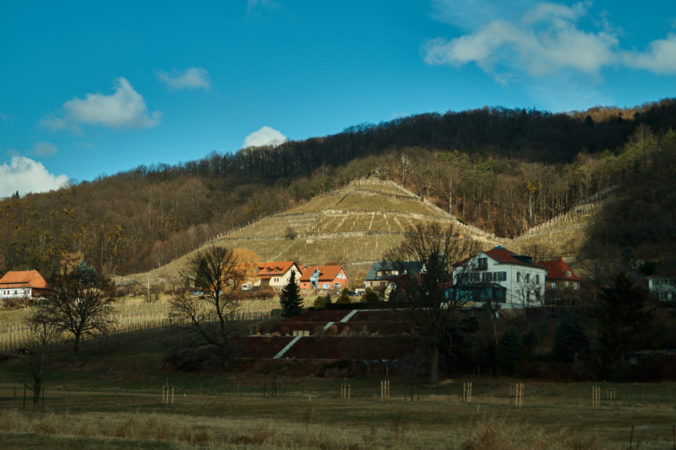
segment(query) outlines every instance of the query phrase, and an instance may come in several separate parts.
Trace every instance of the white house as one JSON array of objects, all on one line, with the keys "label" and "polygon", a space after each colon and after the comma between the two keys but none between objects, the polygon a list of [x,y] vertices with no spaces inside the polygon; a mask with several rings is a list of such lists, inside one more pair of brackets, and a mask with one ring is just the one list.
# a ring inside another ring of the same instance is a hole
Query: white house
[{"label": "white house", "polygon": [[298,266],[294,261],[283,261],[279,262],[261,262],[257,264],[257,275],[258,279],[257,284],[259,286],[269,286],[275,289],[281,289],[288,284],[292,273],[294,273],[296,285],[300,283],[301,271]]},{"label": "white house", "polygon": [[8,271],[0,280],[0,299],[9,299],[38,297],[44,294],[48,289],[47,283],[37,270],[31,270],[27,271]]},{"label": "white house", "polygon": [[659,275],[654,275],[647,277],[648,281],[648,286],[650,293],[654,295],[659,301],[668,302],[676,300],[676,276],[664,274]]},{"label": "white house", "polygon": [[534,264],[531,257],[516,254],[498,245],[491,250],[479,252],[455,268],[454,273],[455,295],[459,300],[476,302],[480,306],[489,299],[506,309],[519,308],[530,306],[540,306],[544,304],[545,284],[548,269],[540,265]]}]

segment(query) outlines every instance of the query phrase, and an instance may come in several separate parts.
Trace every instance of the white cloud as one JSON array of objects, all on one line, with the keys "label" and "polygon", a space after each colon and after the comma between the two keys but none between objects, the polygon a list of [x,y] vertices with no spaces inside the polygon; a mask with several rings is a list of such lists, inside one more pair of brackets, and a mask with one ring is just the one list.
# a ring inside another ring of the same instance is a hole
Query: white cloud
[{"label": "white cloud", "polygon": [[656,40],[650,43],[648,49],[645,53],[635,52],[626,52],[621,55],[624,63],[629,67],[643,69],[660,74],[676,74],[676,34],[670,33],[666,39]]},{"label": "white cloud", "polygon": [[30,151],[31,154],[38,156],[51,156],[57,153],[58,149],[56,145],[52,143],[43,141],[37,143],[33,145],[33,147]]},{"label": "white cloud", "polygon": [[9,164],[0,164],[0,198],[11,196],[17,191],[22,195],[31,192],[35,193],[55,190],[68,185],[69,179],[66,175],[60,175],[56,176],[49,173],[45,167],[40,163],[25,157],[19,156],[13,156]]},{"label": "white cloud", "polygon": [[[473,63],[500,81],[515,78],[515,74],[524,74],[532,77],[549,76],[567,71],[598,79],[602,70],[608,67],[627,67],[647,70],[663,74],[676,74],[676,35],[670,34],[667,38],[653,41],[646,52],[627,52],[619,49],[618,32],[607,22],[603,12],[599,17],[603,26],[601,30],[589,31],[582,29],[579,24],[580,20],[589,15],[591,2],[580,2],[570,6],[553,3],[531,4],[530,8],[521,11],[520,18],[508,20],[491,19],[473,27],[471,32],[452,39],[439,38],[426,42],[423,46],[423,55],[425,62],[431,65],[459,65]],[[456,3],[449,0],[435,0],[436,18],[449,23],[468,14],[460,11],[460,6],[471,5],[475,8],[486,1],[460,0]],[[497,13],[496,7],[488,8],[493,14]],[[519,7],[529,2],[517,1]]]},{"label": "white cloud", "polygon": [[247,0],[247,14],[250,15],[257,14],[264,10],[267,10],[279,8],[278,2],[271,0]]},{"label": "white cloud", "polygon": [[163,71],[159,71],[156,73],[159,79],[172,89],[174,90],[191,89],[202,89],[209,90],[211,85],[210,79],[207,70],[202,68],[191,67],[183,71],[181,71],[174,69],[169,73]]},{"label": "white cloud", "polygon": [[155,126],[160,122],[161,112],[157,111],[149,114],[143,97],[134,89],[126,78],[120,77],[114,81],[115,91],[112,95],[97,94],[86,94],[84,99],[75,98],[64,103],[62,111],[57,114],[46,117],[41,120],[40,125],[55,130],[67,128],[77,129],[80,124],[111,127],[116,128],[147,128]]},{"label": "white cloud", "polygon": [[277,146],[287,141],[287,138],[279,131],[267,126],[263,126],[263,127],[247,136],[244,141],[243,147]]}]

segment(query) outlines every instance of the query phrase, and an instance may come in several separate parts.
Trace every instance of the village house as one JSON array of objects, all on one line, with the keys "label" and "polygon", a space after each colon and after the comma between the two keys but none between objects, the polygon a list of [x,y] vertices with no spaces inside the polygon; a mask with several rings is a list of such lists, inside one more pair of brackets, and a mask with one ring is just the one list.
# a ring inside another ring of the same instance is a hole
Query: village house
[{"label": "village house", "polygon": [[580,288],[580,280],[568,265],[564,262],[562,257],[559,256],[557,259],[539,261],[535,264],[545,267],[547,270],[546,285],[546,289],[551,290],[571,289],[576,290]]},{"label": "village house", "polygon": [[648,283],[648,288],[651,294],[658,300],[664,302],[668,302],[676,300],[676,274],[666,274],[657,274],[647,277]]},{"label": "village house", "polygon": [[365,279],[364,284],[364,288],[381,289],[385,289],[391,280],[405,275],[414,276],[418,275],[422,269],[423,263],[418,261],[406,261],[402,262],[384,261],[373,263]]},{"label": "village house", "polygon": [[348,286],[349,279],[344,269],[341,265],[324,265],[322,266],[314,265],[303,266],[300,281],[300,289],[305,290],[315,289],[339,291]]},{"label": "village house", "polygon": [[37,270],[30,270],[28,271],[8,271],[0,280],[0,300],[24,298],[30,298],[39,297],[45,294],[49,288],[45,280]]},{"label": "village house", "polygon": [[454,294],[458,300],[475,302],[479,306],[489,300],[501,305],[504,309],[520,308],[531,306],[540,306],[544,305],[545,287],[547,272],[545,267],[534,263],[531,257],[514,253],[499,245],[491,250],[479,252],[454,268],[453,275],[455,287]]},{"label": "village house", "polygon": [[294,273],[296,282],[297,284],[299,282],[301,271],[298,266],[294,261],[283,261],[281,262],[261,262],[257,264],[257,286],[262,287],[270,286],[274,289],[281,289],[288,284],[292,273]]}]

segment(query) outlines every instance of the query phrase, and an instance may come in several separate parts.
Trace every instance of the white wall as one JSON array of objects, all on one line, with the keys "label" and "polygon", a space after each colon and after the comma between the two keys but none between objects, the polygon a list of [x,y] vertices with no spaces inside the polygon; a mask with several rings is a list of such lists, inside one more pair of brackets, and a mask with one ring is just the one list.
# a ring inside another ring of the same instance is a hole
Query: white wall
[{"label": "white wall", "polygon": [[[474,273],[478,274],[480,283],[483,273],[492,273],[505,272],[505,280],[497,280],[494,276],[489,282],[501,285],[506,289],[506,301],[503,307],[508,308],[521,308],[527,306],[539,306],[544,303],[546,270],[547,269],[516,264],[501,264],[483,252],[481,252],[472,257],[465,266],[454,271],[454,282],[458,283],[458,276],[463,273],[471,274]],[[479,258],[487,258],[487,266],[486,270],[477,270]]]}]

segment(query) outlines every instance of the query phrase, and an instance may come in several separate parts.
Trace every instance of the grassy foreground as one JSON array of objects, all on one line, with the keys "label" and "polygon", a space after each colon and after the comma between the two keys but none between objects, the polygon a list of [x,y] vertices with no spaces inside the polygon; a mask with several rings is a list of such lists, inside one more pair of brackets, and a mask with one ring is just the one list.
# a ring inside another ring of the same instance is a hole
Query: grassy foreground
[{"label": "grassy foreground", "polygon": [[[390,401],[380,402],[380,377],[363,375],[350,378],[351,399],[341,400],[342,367],[326,361],[239,361],[226,369],[215,369],[219,363],[209,360],[193,372],[179,372],[164,358],[174,361],[195,354],[191,333],[179,328],[141,329],[84,341],[80,356],[74,357],[68,344],[56,349],[47,357],[44,405],[32,405],[29,391],[24,409],[22,382],[30,382],[27,356],[5,354],[0,360],[0,448],[304,448],[329,449],[413,448],[488,449],[563,449],[628,448],[631,438],[633,448],[675,449],[676,383],[636,384],[581,383],[555,383],[478,377],[448,380],[432,387],[415,378],[392,377]],[[510,383],[524,382],[524,407],[516,408],[510,393]],[[168,383],[174,388],[174,405],[162,405],[162,385]],[[592,409],[592,385],[601,387],[601,407]],[[464,382],[472,382],[472,398],[468,401],[460,401]],[[615,389],[616,400],[605,400],[609,389]]]},{"label": "grassy foreground", "polygon": [[379,398],[379,380],[368,378],[352,379],[351,400],[340,400],[340,379],[275,379],[278,389],[276,397],[271,396],[271,378],[245,381],[240,375],[174,375],[170,377],[175,390],[174,405],[162,405],[161,388],[150,389],[143,383],[84,383],[47,388],[44,406],[33,407],[29,398],[23,410],[23,389],[14,396],[15,384],[0,384],[0,431],[3,436],[2,447],[25,448],[46,445],[51,448],[192,448],[296,448],[349,449],[373,448],[552,449],[628,448],[633,424],[633,448],[673,448],[673,425],[676,421],[675,384],[635,385],[612,385],[617,392],[617,401],[602,400],[601,408],[591,408],[591,384],[526,383],[524,408],[516,408],[509,396],[509,380],[473,379],[473,395],[470,402],[461,402],[457,394],[462,388],[462,382],[449,382],[435,387],[414,386],[414,401],[410,401],[410,384],[393,378],[390,401],[382,403]]}]

